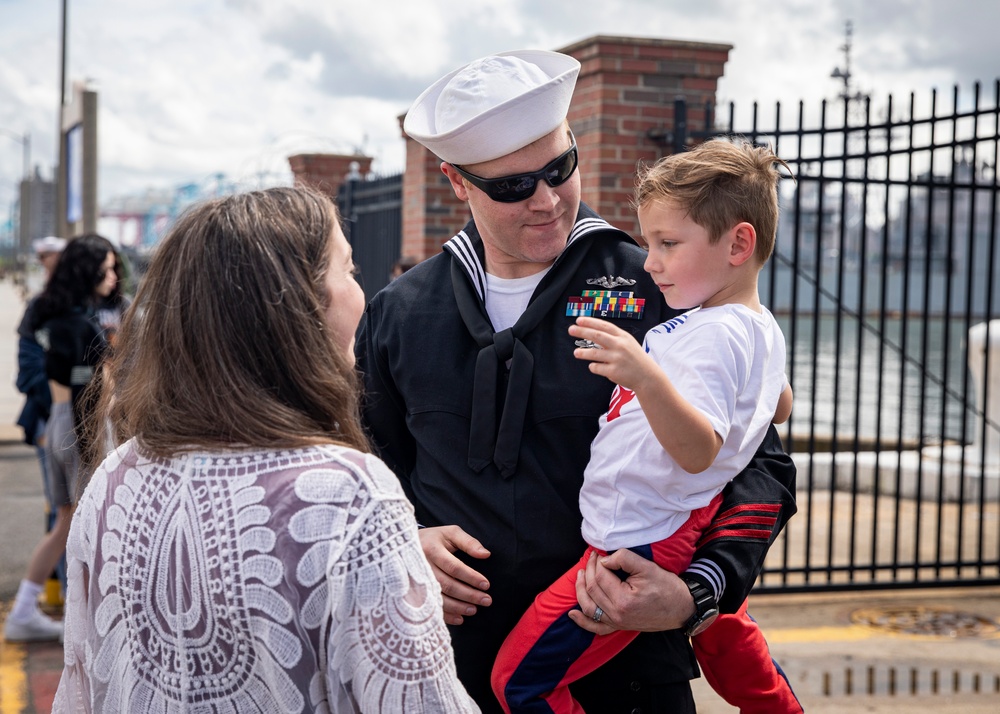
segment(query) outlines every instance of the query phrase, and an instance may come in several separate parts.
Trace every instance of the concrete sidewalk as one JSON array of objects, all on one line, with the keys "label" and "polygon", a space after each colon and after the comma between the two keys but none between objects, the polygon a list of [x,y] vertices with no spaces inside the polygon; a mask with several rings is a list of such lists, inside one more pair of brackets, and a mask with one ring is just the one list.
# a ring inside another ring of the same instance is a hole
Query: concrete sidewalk
[{"label": "concrete sidewalk", "polygon": [[[24,400],[15,385],[17,369],[17,342],[16,329],[24,309],[23,294],[10,280],[1,280],[0,285],[0,391],[0,622],[4,621],[18,584],[25,572],[30,555],[45,531],[46,513],[40,471],[34,449],[24,444],[22,430],[15,424]],[[0,714],[48,714],[62,668],[62,647],[59,643],[9,644],[0,640]],[[49,611],[58,618],[62,613]]]},{"label": "concrete sidewalk", "polygon": [[[760,624],[776,660],[780,663],[806,711],[827,714],[843,712],[1000,713],[1000,588],[965,588],[950,590],[912,590],[864,593],[751,596],[750,612]],[[694,684],[700,714],[727,714],[738,711],[721,700],[702,679]]]}]

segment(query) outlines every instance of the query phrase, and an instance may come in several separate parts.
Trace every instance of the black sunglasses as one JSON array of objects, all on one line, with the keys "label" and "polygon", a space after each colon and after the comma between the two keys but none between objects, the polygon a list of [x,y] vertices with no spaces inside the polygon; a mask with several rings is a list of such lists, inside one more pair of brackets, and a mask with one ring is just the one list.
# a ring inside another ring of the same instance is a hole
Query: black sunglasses
[{"label": "black sunglasses", "polygon": [[531,197],[534,193],[540,180],[545,180],[551,187],[557,187],[569,179],[577,168],[578,162],[577,146],[575,141],[568,150],[556,158],[539,171],[487,179],[471,173],[452,163],[457,172],[473,185],[483,191],[494,201],[508,203],[523,201]]}]

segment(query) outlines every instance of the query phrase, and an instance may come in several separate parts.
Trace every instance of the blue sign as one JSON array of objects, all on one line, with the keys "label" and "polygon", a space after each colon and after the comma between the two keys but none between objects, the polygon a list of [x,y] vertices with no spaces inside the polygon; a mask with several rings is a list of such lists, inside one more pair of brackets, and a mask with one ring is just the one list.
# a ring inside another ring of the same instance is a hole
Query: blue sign
[{"label": "blue sign", "polygon": [[83,201],[82,197],[83,175],[83,123],[78,123],[69,129],[66,134],[66,180],[67,194],[66,221],[71,224],[83,220]]}]

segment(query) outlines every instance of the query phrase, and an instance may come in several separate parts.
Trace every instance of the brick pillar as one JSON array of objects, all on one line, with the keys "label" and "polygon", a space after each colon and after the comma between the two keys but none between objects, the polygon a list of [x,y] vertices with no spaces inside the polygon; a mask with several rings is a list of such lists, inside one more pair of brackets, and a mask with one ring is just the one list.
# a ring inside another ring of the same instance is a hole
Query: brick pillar
[{"label": "brick pillar", "polygon": [[[403,179],[402,239],[401,254],[422,260],[440,252],[441,246],[465,225],[471,217],[467,204],[456,197],[448,179],[440,170],[441,160],[419,143],[403,133],[405,144],[406,165]],[[398,117],[402,131],[403,116]]]},{"label": "brick pillar", "polygon": [[718,80],[722,75],[732,45],[657,39],[608,36],[595,36],[558,50],[579,60],[582,65],[569,113],[569,120],[579,145],[583,200],[612,224],[634,235],[640,231],[631,202],[637,161],[652,162],[673,150],[655,137],[673,131],[674,100],[679,97],[686,98],[689,130],[704,128],[706,101],[714,105]]},{"label": "brick pillar", "polygon": [[288,157],[295,187],[307,185],[326,194],[336,202],[338,191],[350,171],[352,161],[357,163],[359,172],[363,176],[369,172],[372,161],[371,157],[360,155],[318,154],[301,154]]}]

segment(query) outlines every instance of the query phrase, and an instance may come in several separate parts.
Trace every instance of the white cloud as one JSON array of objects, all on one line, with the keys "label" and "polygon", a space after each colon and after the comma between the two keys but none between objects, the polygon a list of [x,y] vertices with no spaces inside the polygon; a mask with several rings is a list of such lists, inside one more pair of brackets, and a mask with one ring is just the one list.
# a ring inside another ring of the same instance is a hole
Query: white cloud
[{"label": "white cloud", "polygon": [[[600,33],[733,44],[718,95],[746,112],[755,98],[767,112],[780,100],[790,116],[800,98],[812,107],[824,98],[833,100],[842,87],[829,73],[843,64],[844,21],[853,19],[853,80],[881,106],[890,92],[903,104],[912,90],[923,96],[936,86],[947,103],[956,81],[968,92],[974,79],[986,81],[988,94],[1000,69],[993,35],[1000,19],[1000,4],[960,0],[945,5],[934,0],[904,0],[874,3],[863,0],[776,0],[764,5],[737,0],[702,0],[694,4],[653,0],[581,0],[541,3],[530,0],[385,0],[375,3],[334,3],[315,0],[227,0],[223,3],[194,0],[81,0],[70,4],[67,81],[93,78],[100,101],[101,198],[205,180],[220,172],[240,182],[268,181],[287,174],[287,155],[312,151],[349,152],[361,148],[376,158],[376,170],[401,170],[404,153],[397,118],[428,83],[464,62],[495,51],[531,46],[555,49]],[[0,127],[19,133],[30,130],[34,160],[49,174],[55,159],[56,102],[60,51],[58,4],[24,0],[0,0]],[[13,197],[21,166],[18,144],[0,137],[0,222]]]}]

